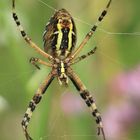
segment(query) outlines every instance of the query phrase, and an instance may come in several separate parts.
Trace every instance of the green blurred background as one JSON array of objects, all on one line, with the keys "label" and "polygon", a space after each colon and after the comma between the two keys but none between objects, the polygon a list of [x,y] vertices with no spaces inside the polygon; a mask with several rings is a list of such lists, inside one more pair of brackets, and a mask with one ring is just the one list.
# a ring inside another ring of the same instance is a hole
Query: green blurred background
[{"label": "green blurred background", "polygon": [[[95,35],[89,42],[82,51],[81,54],[85,53],[96,45],[98,46],[96,54],[74,66],[73,68],[96,99],[96,103],[103,117],[103,121],[105,126],[105,131],[107,136],[107,140],[140,140],[140,102],[140,44],[140,0],[113,0],[107,15],[101,24]],[[29,64],[29,60],[32,56],[44,59],[33,50],[25,43],[16,27],[11,15],[11,0],[6,1],[2,0],[0,2],[0,140],[25,140],[20,123],[25,112],[29,102],[37,89],[42,80],[46,77],[51,68],[41,67],[40,71],[35,69],[32,65]],[[29,131],[34,140],[99,140],[103,138],[96,135],[96,124],[86,106],[71,83],[68,88],[60,87],[56,79],[51,85],[45,95],[42,101],[38,106],[29,125]],[[95,23],[97,18],[106,5],[107,0],[70,0],[44,0],[45,3],[57,9],[64,8],[70,12],[74,18],[77,26],[78,38],[77,45],[79,44],[90,29],[92,24]],[[42,35],[46,24],[54,12],[54,10],[38,0],[22,1],[16,0],[16,9],[21,22],[29,36],[43,49]]]}]

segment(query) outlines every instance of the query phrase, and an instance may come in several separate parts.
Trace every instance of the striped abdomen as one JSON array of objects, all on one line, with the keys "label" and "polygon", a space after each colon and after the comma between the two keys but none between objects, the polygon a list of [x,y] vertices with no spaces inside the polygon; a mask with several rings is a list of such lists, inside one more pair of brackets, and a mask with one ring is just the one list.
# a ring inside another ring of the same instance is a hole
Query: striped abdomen
[{"label": "striped abdomen", "polygon": [[75,46],[76,42],[76,28],[73,20],[71,16],[65,9],[60,9],[62,10],[57,11],[46,26],[46,29],[43,37],[44,43],[44,48],[45,52],[46,52],[54,56],[55,57],[62,59],[66,58],[72,51]]}]

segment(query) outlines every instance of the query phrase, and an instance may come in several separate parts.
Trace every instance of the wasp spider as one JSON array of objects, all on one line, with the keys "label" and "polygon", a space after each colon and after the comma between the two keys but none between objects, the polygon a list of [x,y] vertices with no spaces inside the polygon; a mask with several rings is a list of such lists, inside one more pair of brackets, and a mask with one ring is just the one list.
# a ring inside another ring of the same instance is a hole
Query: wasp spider
[{"label": "wasp spider", "polygon": [[79,46],[74,50],[76,43],[77,36],[76,31],[76,29],[74,21],[72,17],[67,10],[63,9],[56,11],[49,21],[45,28],[45,31],[43,36],[44,46],[44,51],[37,46],[28,36],[21,25],[17,15],[15,11],[15,0],[12,0],[13,18],[17,26],[18,27],[23,38],[29,45],[31,47],[34,49],[50,62],[48,62],[44,61],[38,58],[31,57],[30,61],[37,69],[41,69],[40,68],[37,64],[41,64],[52,68],[51,71],[42,83],[38,89],[30,102],[21,124],[26,137],[26,140],[32,140],[32,139],[27,131],[27,127],[31,118],[32,114],[36,107],[39,102],[41,101],[42,97],[51,83],[54,79],[55,78],[57,78],[61,86],[63,84],[68,84],[68,79],[70,79],[87,105],[90,109],[93,116],[94,117],[95,117],[98,128],[98,136],[101,132],[103,136],[103,138],[105,140],[105,136],[101,116],[95,104],[95,102],[92,96],[80,79],[75,73],[70,66],[78,62],[95,53],[96,47],[94,48],[86,54],[78,57],[79,52],[81,51],[96,30],[99,24],[107,13],[109,7],[112,0],[109,0],[109,1],[105,9],[103,10],[96,23],[86,35],[85,37]]}]

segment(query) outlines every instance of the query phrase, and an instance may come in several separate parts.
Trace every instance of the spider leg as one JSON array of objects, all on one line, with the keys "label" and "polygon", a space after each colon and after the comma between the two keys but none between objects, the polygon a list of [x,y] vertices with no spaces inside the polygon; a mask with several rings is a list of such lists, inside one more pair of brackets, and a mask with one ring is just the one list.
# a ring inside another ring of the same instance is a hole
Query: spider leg
[{"label": "spider leg", "polygon": [[93,55],[97,49],[97,47],[95,47],[87,53],[76,58],[74,60],[70,62],[70,65],[72,65],[79,62],[79,61],[83,60],[89,56]]},{"label": "spider leg", "polygon": [[39,63],[49,67],[53,67],[53,65],[42,60],[41,59],[32,57],[29,62],[35,66],[36,68],[40,70],[40,67],[35,63]]},{"label": "spider leg", "polygon": [[41,100],[43,95],[51,83],[55,76],[54,75],[53,70],[46,78],[42,84],[41,84],[36,93],[33,97],[31,101],[30,102],[25,114],[21,123],[26,139],[27,140],[33,140],[30,136],[27,131],[27,127],[31,118],[32,114],[35,109],[37,105]]},{"label": "spider leg", "polygon": [[97,21],[95,24],[87,34],[79,46],[74,52],[71,56],[71,59],[75,58],[82,49],[86,44],[92,36],[93,34],[96,30],[99,24],[103,19],[107,13],[108,11],[108,9],[110,5],[112,0],[109,0],[109,1],[106,7],[102,12]]},{"label": "spider leg", "polygon": [[22,36],[29,45],[31,47],[37,51],[39,53],[44,56],[44,57],[49,59],[50,60],[54,60],[54,58],[50,55],[45,52],[41,49],[33,42],[32,41],[27,35],[22,26],[21,25],[21,24],[15,11],[15,0],[12,0],[12,10],[13,18]]},{"label": "spider leg", "polygon": [[93,116],[94,117],[96,118],[96,122],[98,126],[98,133],[96,134],[100,135],[101,132],[103,136],[103,138],[105,140],[105,138],[106,140],[104,131],[103,126],[102,119],[100,114],[96,106],[95,101],[90,93],[86,88],[83,83],[82,83],[80,79],[72,70],[72,69],[69,68],[68,71],[68,75],[74,85],[78,91],[79,91],[82,98],[90,109]]}]

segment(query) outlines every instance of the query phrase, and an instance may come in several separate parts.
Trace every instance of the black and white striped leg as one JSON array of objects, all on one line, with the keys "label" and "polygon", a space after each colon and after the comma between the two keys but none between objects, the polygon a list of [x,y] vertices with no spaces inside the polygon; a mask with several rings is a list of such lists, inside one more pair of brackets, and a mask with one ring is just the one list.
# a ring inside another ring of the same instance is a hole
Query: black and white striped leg
[{"label": "black and white striped leg", "polygon": [[36,93],[33,97],[31,101],[30,100],[29,105],[26,111],[23,119],[21,123],[26,139],[27,140],[33,140],[30,136],[28,132],[27,131],[27,127],[32,116],[32,114],[35,109],[37,105],[41,100],[43,95],[51,83],[54,78],[54,74],[50,73],[41,85],[39,89],[38,89]]},{"label": "black and white striped leg", "polygon": [[80,95],[90,109],[91,112],[93,116],[94,117],[96,118],[96,122],[98,126],[98,134],[99,136],[102,132],[103,138],[105,140],[105,135],[103,127],[102,119],[100,114],[97,108],[94,100],[92,96],[89,91],[88,91],[84,85],[81,81],[79,77],[71,70],[69,70],[69,77],[74,85],[78,91],[79,91]]},{"label": "black and white striped leg", "polygon": [[31,47],[37,51],[39,53],[46,58],[48,58],[50,60],[54,60],[54,58],[50,55],[45,52],[41,49],[28,37],[21,24],[19,19],[18,18],[18,17],[15,11],[15,0],[12,0],[12,15],[15,22],[21,34],[24,39],[29,45]]},{"label": "black and white striped leg", "polygon": [[97,47],[95,47],[86,54],[80,56],[74,59],[70,64],[71,65],[72,65],[79,62],[79,61],[83,60],[89,56],[93,55],[97,49]]},{"label": "black and white striped leg", "polygon": [[103,19],[106,15],[108,11],[108,9],[112,1],[113,0],[109,0],[109,1],[106,7],[102,12],[97,21],[95,24],[94,26],[93,24],[93,28],[92,26],[91,31],[95,32],[98,26],[98,25]]},{"label": "black and white striped leg", "polygon": [[30,39],[28,38],[26,33],[21,25],[21,24],[15,11],[15,0],[12,0],[12,12],[13,18],[22,36],[26,41]]},{"label": "black and white striped leg", "polygon": [[83,99],[84,99],[88,107],[90,107],[92,114],[96,119],[96,122],[98,126],[98,130],[97,134],[100,135],[100,133],[102,133],[104,140],[105,140],[105,136],[103,128],[102,119],[100,114],[96,106],[95,102],[93,98],[87,89],[86,89],[82,91],[81,89],[80,94]]},{"label": "black and white striped leg", "polygon": [[71,59],[75,58],[82,49],[93,35],[94,33],[94,31],[95,33],[99,25],[100,22],[101,24],[101,22],[106,15],[108,11],[110,5],[112,1],[113,0],[109,0],[109,1],[106,7],[102,12],[97,21],[92,27],[83,40],[79,46],[74,52],[71,57]]}]

